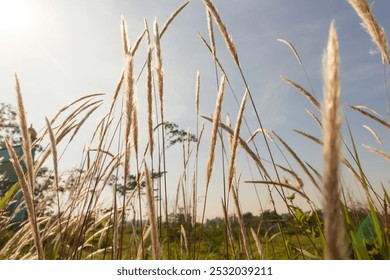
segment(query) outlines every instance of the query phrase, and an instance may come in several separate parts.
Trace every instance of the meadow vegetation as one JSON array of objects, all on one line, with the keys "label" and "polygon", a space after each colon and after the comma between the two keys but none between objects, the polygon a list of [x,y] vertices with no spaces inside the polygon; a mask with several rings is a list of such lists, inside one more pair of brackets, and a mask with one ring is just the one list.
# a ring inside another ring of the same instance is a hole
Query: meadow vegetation
[{"label": "meadow vegetation", "polygon": [[[164,82],[165,78],[162,41],[175,19],[189,2],[180,6],[162,26],[156,19],[151,27],[147,21],[137,40],[132,45],[128,40],[126,21],[121,19],[124,65],[107,111],[98,123],[81,157],[75,159],[75,169],[63,172],[58,167],[61,156],[57,148],[60,144],[71,145],[86,122],[103,104],[101,93],[86,95],[61,108],[55,116],[46,119],[46,127],[31,140],[19,76],[15,75],[18,123],[16,131],[21,135],[24,168],[13,147],[13,138],[4,139],[1,148],[7,149],[19,181],[2,192],[0,204],[0,259],[300,259],[390,259],[389,195],[387,181],[380,187],[372,185],[360,161],[358,149],[352,131],[343,136],[339,130],[345,120],[340,113],[339,48],[335,21],[331,22],[323,60],[323,102],[315,98],[313,93],[285,76],[281,78],[309,100],[313,106],[308,111],[308,119],[317,123],[323,135],[318,137],[296,129],[304,141],[311,141],[322,147],[323,170],[317,170],[303,158],[277,132],[264,129],[262,111],[256,104],[235,44],[220,14],[210,0],[204,0],[209,32],[208,37],[198,34],[215,65],[217,85],[215,111],[206,116],[199,115],[200,85],[201,72],[196,77],[194,94],[197,131],[190,132],[167,120],[165,116],[166,108],[173,105],[164,103]],[[238,100],[239,108],[236,112],[235,122],[222,120],[223,102],[228,87],[232,89],[229,78],[218,55],[215,37],[217,33],[221,35],[244,85],[243,94],[232,92]],[[357,13],[369,35],[380,51],[385,69],[390,65],[386,36],[365,0],[347,0]],[[267,189],[273,209],[259,209],[258,213],[243,213],[241,208],[240,185],[251,184]],[[208,196],[216,160],[220,160],[223,167],[223,193],[220,201],[210,201]],[[364,203],[357,206],[347,196],[348,191],[340,171],[345,168],[365,194]],[[168,179],[167,151],[173,145],[183,147],[175,157],[183,171],[173,187]],[[390,124],[372,109],[365,106],[351,105],[347,108],[365,117],[367,121],[388,132]],[[253,178],[243,182],[237,160],[239,153],[246,155],[253,169]],[[142,42],[146,42],[147,56],[140,75],[134,71],[134,61]],[[146,94],[147,119],[140,126],[137,95]],[[221,216],[208,220],[206,210],[209,203],[220,204]],[[257,129],[250,131],[250,139],[244,140],[240,132],[248,127],[246,119],[255,117]],[[305,68],[296,49],[290,42],[282,38],[280,42],[290,48],[307,77]],[[23,192],[23,202],[14,212],[9,210],[19,189]],[[318,190],[324,202],[319,204],[305,191],[309,188]],[[208,144],[208,162],[199,161],[199,153],[203,143]],[[28,218],[23,223],[16,223],[13,217],[22,209],[26,209]],[[274,202],[276,198],[282,200],[288,212],[277,213]],[[364,147],[389,161],[390,156],[382,149]],[[140,143],[140,129],[145,129],[148,143]],[[374,129],[367,127],[382,148],[382,144]],[[286,159],[286,163],[277,162],[275,154],[280,154]],[[138,92],[136,84],[145,83],[145,92]],[[202,138],[204,129],[210,129],[210,139]],[[33,159],[31,151],[34,146],[40,146]],[[168,189],[175,189],[175,198],[170,197]],[[175,203],[173,211],[168,204],[174,199]],[[303,201],[309,211],[295,201]],[[291,168],[290,161],[297,169]]]}]

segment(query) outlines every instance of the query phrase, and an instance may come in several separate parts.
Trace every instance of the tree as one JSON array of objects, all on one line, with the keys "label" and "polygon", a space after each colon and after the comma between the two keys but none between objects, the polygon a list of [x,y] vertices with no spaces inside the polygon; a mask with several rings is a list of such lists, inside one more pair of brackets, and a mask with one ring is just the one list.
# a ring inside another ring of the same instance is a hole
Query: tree
[{"label": "tree", "polygon": [[12,145],[18,145],[22,143],[20,129],[19,125],[16,119],[17,115],[16,109],[10,104],[0,103],[0,148],[5,148],[5,139],[8,138]]},{"label": "tree", "polygon": [[[186,141],[197,142],[197,137],[193,134],[192,134],[187,131],[180,129],[176,123],[170,122],[165,122],[167,149],[173,146],[178,143],[182,143]],[[109,185],[112,186],[116,185],[116,189],[119,194],[122,195],[124,194],[123,181],[124,178],[119,178],[115,175],[111,175],[111,177],[109,181]],[[130,174],[127,179],[126,189],[126,193],[133,191],[137,186],[137,176],[133,174]],[[161,178],[165,173],[161,171],[157,172],[153,171],[154,172],[150,171],[152,181]],[[141,189],[145,187],[145,182],[143,179],[139,184],[141,185]],[[140,175],[139,178],[143,178]]]},{"label": "tree", "polygon": [[[11,104],[0,103],[0,149],[5,149],[5,140],[8,139],[12,145],[19,145],[22,143],[21,138],[21,134],[19,125],[17,121],[17,113],[15,108]],[[4,196],[10,186],[9,181],[6,175],[2,170],[1,165],[2,167],[1,158],[0,160],[0,198]]]},{"label": "tree", "polygon": [[197,138],[195,135],[188,132],[179,128],[179,127],[176,123],[170,122],[166,122],[165,125],[166,134],[168,146],[166,147],[168,148],[176,144],[177,143],[181,143],[185,141],[196,142],[197,142]]},{"label": "tree", "polygon": [[243,219],[245,227],[250,228],[248,227],[253,227],[253,225],[252,225],[254,217],[252,213],[250,212],[246,212],[248,213],[243,214]]},{"label": "tree", "polygon": [[[117,176],[113,175],[111,175],[111,177],[108,183],[110,186],[114,186],[116,184],[117,191],[120,195],[124,195],[123,188],[123,183],[118,180]],[[132,174],[128,176],[127,181],[126,188],[126,192],[130,192],[134,190],[137,186],[137,177]],[[163,172],[151,172],[151,177],[152,181],[159,178],[163,175]],[[144,179],[143,178],[141,182],[140,181],[141,189],[145,187],[146,183]]]}]

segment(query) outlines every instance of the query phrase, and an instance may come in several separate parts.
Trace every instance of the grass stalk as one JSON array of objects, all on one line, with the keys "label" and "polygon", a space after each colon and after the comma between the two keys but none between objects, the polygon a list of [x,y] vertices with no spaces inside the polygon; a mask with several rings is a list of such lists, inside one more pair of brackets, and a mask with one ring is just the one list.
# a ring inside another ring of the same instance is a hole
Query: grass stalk
[{"label": "grass stalk", "polygon": [[62,231],[61,214],[60,200],[59,193],[60,192],[59,187],[59,178],[58,165],[57,146],[56,139],[49,120],[46,117],[46,124],[48,129],[50,141],[52,152],[53,161],[54,173],[54,182],[56,191],[57,205],[58,216],[59,232],[61,242],[61,246],[59,249],[59,257],[62,258],[62,247],[64,243],[63,235]]},{"label": "grass stalk", "polygon": [[[166,153],[165,138],[166,136],[164,118],[164,76],[162,64],[162,60],[160,40],[161,35],[160,34],[158,24],[156,19],[154,22],[155,47],[156,57],[156,67],[158,92],[160,107],[161,126],[162,146],[162,153],[163,175],[164,189],[165,209],[166,229],[166,233],[168,237],[170,233],[169,227],[168,210],[168,204],[167,206],[168,200],[167,184],[166,167]],[[170,241],[167,237],[167,242],[168,260],[170,257]]]},{"label": "grass stalk", "polygon": [[160,245],[158,235],[157,216],[155,207],[154,194],[154,190],[152,182],[147,164],[146,165],[146,161],[144,164],[145,173],[146,187],[147,193],[148,209],[148,213],[150,224],[151,231],[152,249],[152,255],[153,259],[157,260],[161,258],[160,247]]}]

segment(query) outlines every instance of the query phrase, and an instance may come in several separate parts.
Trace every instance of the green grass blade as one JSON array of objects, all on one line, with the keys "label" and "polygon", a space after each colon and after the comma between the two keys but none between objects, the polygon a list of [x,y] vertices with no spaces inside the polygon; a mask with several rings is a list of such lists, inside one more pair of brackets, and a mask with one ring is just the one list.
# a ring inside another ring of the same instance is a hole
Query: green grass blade
[{"label": "green grass blade", "polygon": [[383,235],[380,221],[379,220],[377,213],[373,204],[370,199],[368,199],[368,203],[369,205],[371,218],[378,241],[379,247],[382,248],[383,246]]},{"label": "green grass blade", "polygon": [[347,120],[347,125],[351,141],[353,148],[354,155],[354,159],[356,163],[358,166],[362,182],[363,188],[364,188],[367,193],[368,191],[368,184],[366,180],[365,174],[364,174],[363,170],[359,157],[354,139],[352,133],[351,129]]},{"label": "green grass blade", "polygon": [[388,206],[390,203],[390,197],[388,193],[384,187],[382,186],[385,196],[385,198],[387,202]]},{"label": "green grass blade", "polygon": [[20,186],[19,182],[16,182],[7,192],[4,197],[0,200],[0,210],[6,205],[16,192]]}]

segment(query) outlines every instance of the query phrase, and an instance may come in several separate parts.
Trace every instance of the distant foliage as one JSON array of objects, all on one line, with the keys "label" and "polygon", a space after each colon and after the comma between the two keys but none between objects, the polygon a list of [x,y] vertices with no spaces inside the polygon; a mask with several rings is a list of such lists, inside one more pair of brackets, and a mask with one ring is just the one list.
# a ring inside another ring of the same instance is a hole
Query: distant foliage
[{"label": "distant foliage", "polygon": [[[132,174],[128,176],[125,191],[126,189],[126,193],[130,193],[132,191],[140,184],[142,190],[146,185],[145,178],[141,177],[137,178],[137,176]],[[111,177],[108,183],[111,186],[116,186],[116,190],[120,195],[124,195],[124,191],[123,176],[121,181],[115,175],[111,175]],[[154,182],[154,180],[162,177],[163,173],[164,172],[151,172],[151,178]],[[141,179],[138,183],[137,179]]]},{"label": "distant foliage", "polygon": [[165,125],[166,132],[167,136],[168,148],[176,144],[177,143],[181,143],[188,140],[188,138],[190,142],[197,142],[197,137],[193,134],[192,134],[185,130],[180,129],[178,125],[176,123],[170,122],[166,122]]},{"label": "distant foliage", "polygon": [[9,104],[0,103],[0,148],[5,148],[5,140],[8,136],[9,141],[14,145],[18,145],[21,144],[21,138],[20,129],[19,125],[17,121],[17,112],[15,107]]}]

